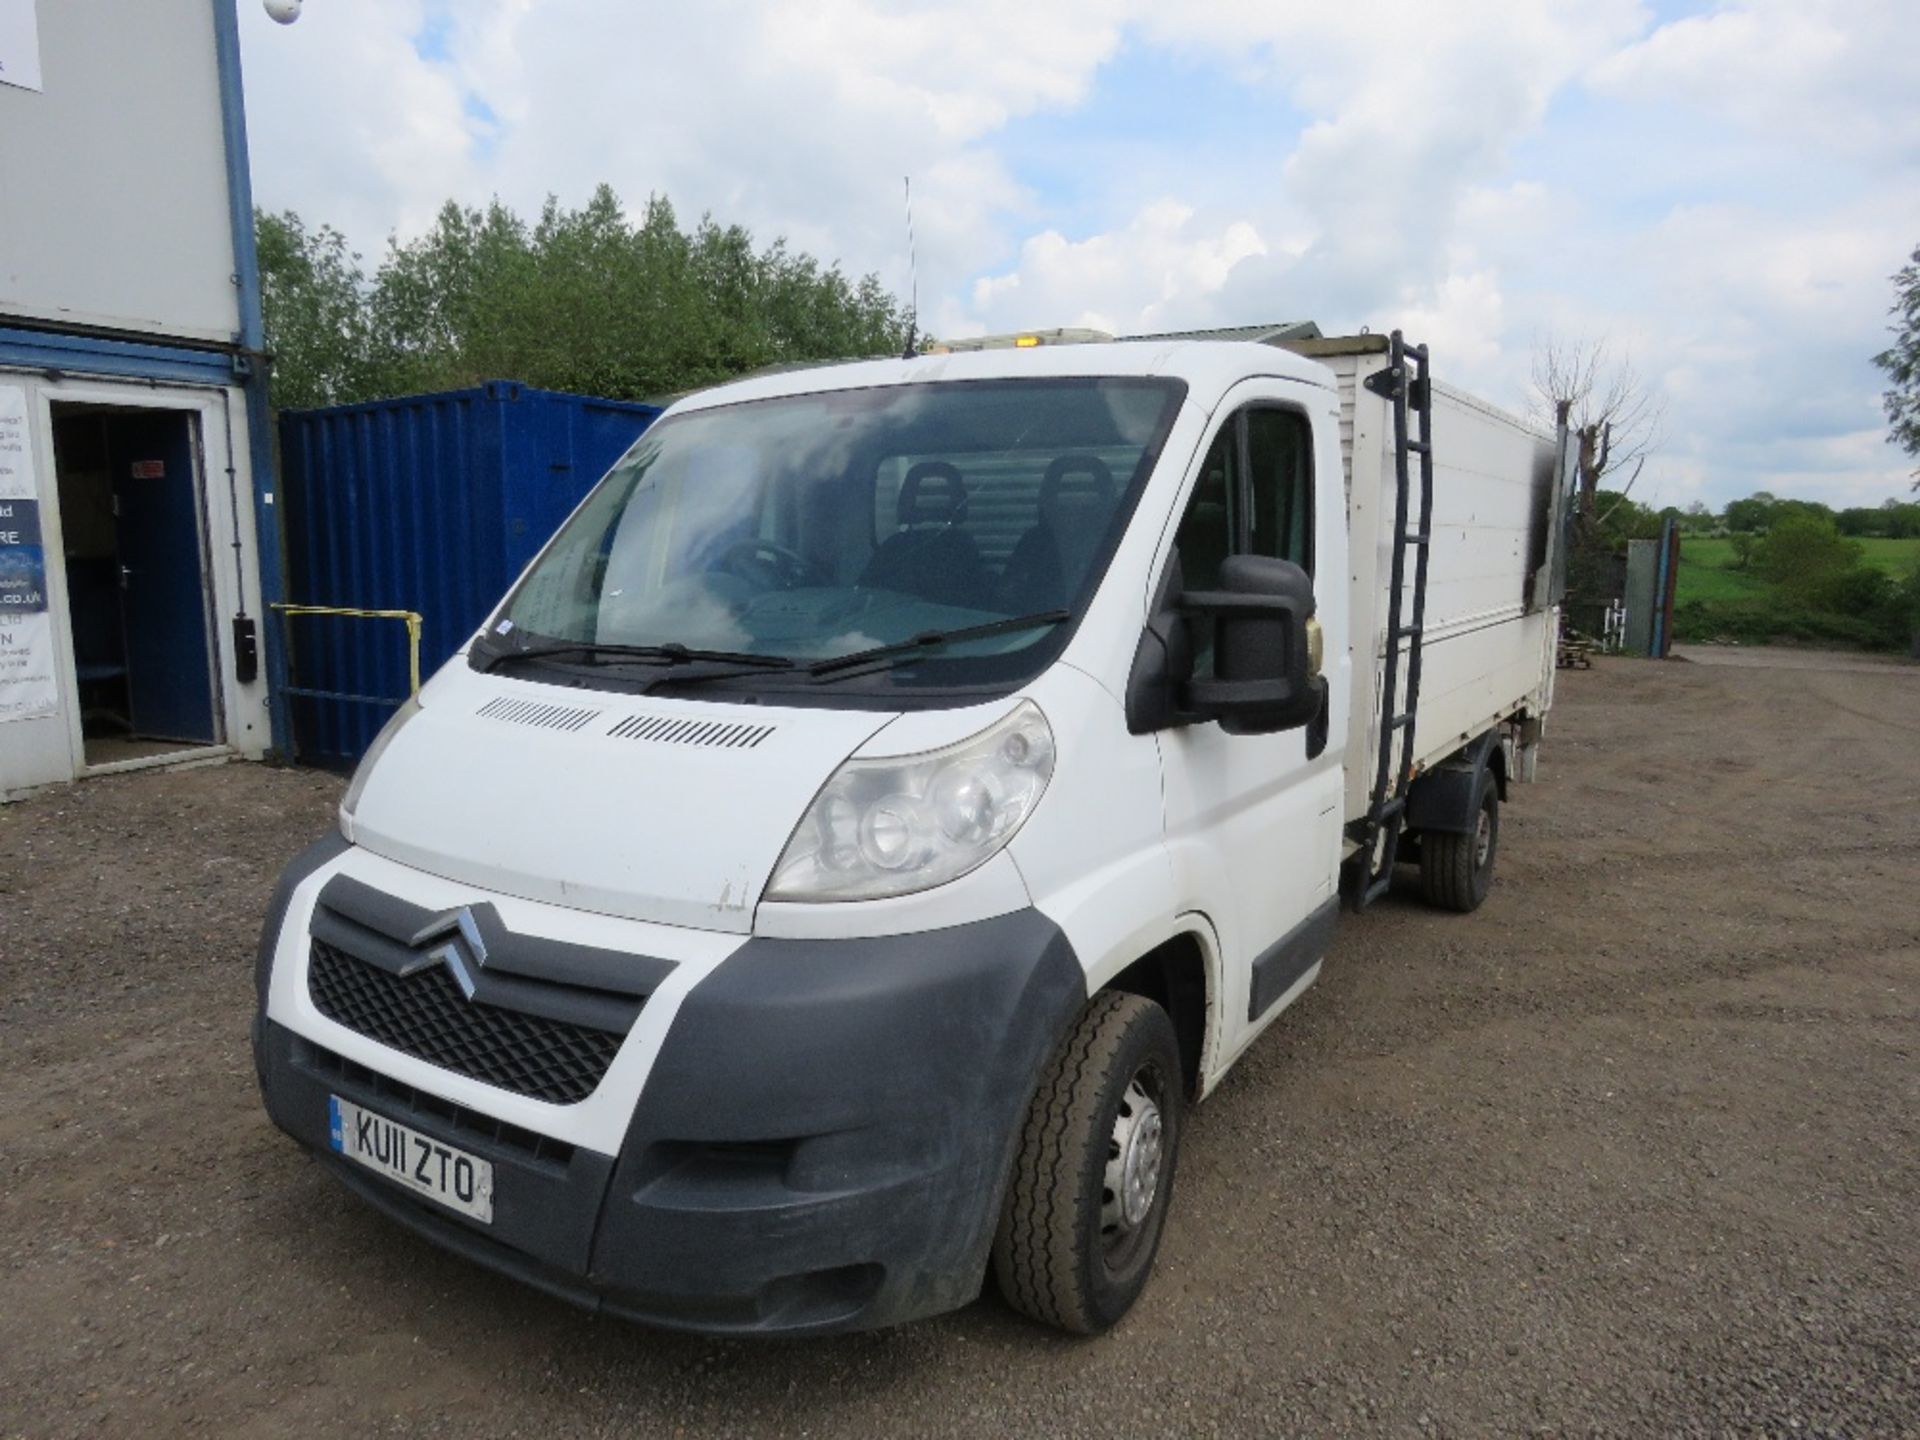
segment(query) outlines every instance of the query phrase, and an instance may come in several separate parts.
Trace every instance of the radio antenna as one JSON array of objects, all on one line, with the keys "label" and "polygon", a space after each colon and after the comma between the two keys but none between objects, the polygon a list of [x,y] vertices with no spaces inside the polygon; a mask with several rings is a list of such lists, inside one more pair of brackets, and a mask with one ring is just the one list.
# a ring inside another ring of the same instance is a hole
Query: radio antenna
[{"label": "radio antenna", "polygon": [[914,359],[917,349],[917,265],[912,216],[910,175],[903,178],[905,204],[905,213],[909,254],[910,296],[909,320],[906,343],[902,359]]}]

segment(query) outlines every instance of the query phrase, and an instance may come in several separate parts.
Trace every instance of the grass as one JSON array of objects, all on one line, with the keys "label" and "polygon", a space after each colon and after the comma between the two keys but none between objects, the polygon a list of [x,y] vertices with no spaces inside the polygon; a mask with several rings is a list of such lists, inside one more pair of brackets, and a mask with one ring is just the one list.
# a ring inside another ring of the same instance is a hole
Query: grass
[{"label": "grass", "polygon": [[[1862,614],[1834,612],[1780,595],[1753,573],[1734,568],[1734,550],[1730,539],[1683,535],[1680,567],[1676,582],[1674,624],[1676,638],[1685,641],[1735,641],[1748,644],[1789,642],[1880,649],[1906,650],[1913,632],[1905,613],[1884,606]],[[1920,538],[1894,540],[1875,538],[1861,541],[1865,563],[1901,580],[1920,563]],[[1890,597],[1890,606],[1899,606],[1898,597]]]},{"label": "grass", "polygon": [[[1765,598],[1768,588],[1752,573],[1735,569],[1732,542],[1727,538],[1683,536],[1680,564],[1675,593],[1676,603],[1691,601],[1732,601]],[[1860,541],[1866,563],[1898,578],[1920,562],[1920,538],[1893,539],[1867,538]]]}]

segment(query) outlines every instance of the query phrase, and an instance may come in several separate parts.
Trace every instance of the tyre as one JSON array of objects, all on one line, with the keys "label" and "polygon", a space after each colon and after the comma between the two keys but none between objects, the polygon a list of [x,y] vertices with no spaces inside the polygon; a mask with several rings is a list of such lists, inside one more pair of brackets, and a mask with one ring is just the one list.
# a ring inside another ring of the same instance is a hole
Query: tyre
[{"label": "tyre", "polygon": [[1093,999],[1042,1075],[1018,1140],[1001,1222],[993,1244],[993,1268],[1002,1295],[1014,1308],[1043,1323],[1082,1335],[1103,1332],[1125,1315],[1147,1282],[1168,1213],[1184,1116],[1184,1096],[1178,1044],[1171,1021],[1163,1008],[1139,996],[1105,991]]},{"label": "tyre", "polygon": [[1497,782],[1491,772],[1483,772],[1476,804],[1474,830],[1464,834],[1427,831],[1421,835],[1420,868],[1422,891],[1428,903],[1464,914],[1477,908],[1486,897],[1492,881],[1498,847],[1499,801]]}]

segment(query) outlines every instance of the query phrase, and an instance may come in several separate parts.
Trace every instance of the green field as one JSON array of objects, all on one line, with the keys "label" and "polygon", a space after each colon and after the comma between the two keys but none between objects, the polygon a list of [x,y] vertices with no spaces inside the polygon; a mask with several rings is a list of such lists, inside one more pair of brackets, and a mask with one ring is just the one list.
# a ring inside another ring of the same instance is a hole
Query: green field
[{"label": "green field", "polygon": [[[1767,589],[1756,575],[1735,569],[1732,542],[1727,538],[1683,536],[1680,566],[1676,584],[1676,604],[1691,601],[1721,601],[1764,598]],[[1868,538],[1860,540],[1866,562],[1895,576],[1902,576],[1920,562],[1920,538],[1894,539]]]}]

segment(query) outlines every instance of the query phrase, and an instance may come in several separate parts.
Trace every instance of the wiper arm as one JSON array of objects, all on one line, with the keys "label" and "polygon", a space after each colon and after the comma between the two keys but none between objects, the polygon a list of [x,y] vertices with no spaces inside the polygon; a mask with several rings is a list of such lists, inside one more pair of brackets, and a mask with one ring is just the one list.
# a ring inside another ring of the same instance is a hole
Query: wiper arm
[{"label": "wiper arm", "polygon": [[789,669],[796,662],[785,656],[696,648],[673,642],[663,644],[637,645],[612,642],[557,641],[495,652],[484,667],[490,670],[507,661],[577,655],[596,661],[602,658],[642,660],[658,664],[677,665],[698,662],[716,662],[757,669]]},{"label": "wiper arm", "polygon": [[953,629],[922,632],[905,640],[821,660],[805,667],[813,677],[832,677],[868,664],[941,648],[952,643],[1056,625],[1072,619],[1071,611],[1056,609]]}]

